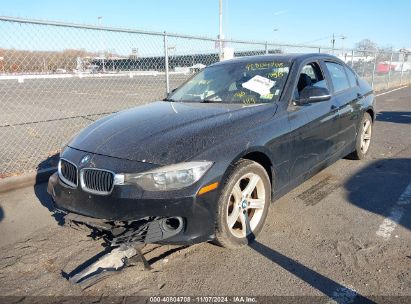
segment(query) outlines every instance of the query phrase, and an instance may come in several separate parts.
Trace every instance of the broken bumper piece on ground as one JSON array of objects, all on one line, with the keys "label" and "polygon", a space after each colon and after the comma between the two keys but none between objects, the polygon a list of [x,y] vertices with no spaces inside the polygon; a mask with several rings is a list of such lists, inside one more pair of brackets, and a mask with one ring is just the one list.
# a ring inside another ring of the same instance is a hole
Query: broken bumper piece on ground
[{"label": "broken bumper piece on ground", "polygon": [[72,283],[78,284],[85,289],[98,282],[107,276],[128,266],[137,262],[142,262],[146,270],[152,269],[140,250],[146,243],[155,243],[173,236],[181,232],[184,225],[182,217],[147,217],[139,220],[127,222],[121,221],[107,221],[84,216],[59,210],[56,210],[64,216],[64,222],[71,226],[86,226],[92,230],[92,236],[97,238],[102,237],[109,246],[108,249],[97,255],[80,265],[65,277]]},{"label": "broken bumper piece on ground", "polygon": [[113,249],[106,253],[95,261],[98,255],[92,258],[81,265],[67,277],[71,283],[78,284],[84,289],[88,288],[114,272],[119,271],[135,262],[141,261],[143,263],[145,270],[150,270],[151,268],[141,252],[140,249],[131,245],[122,245],[119,247]]}]

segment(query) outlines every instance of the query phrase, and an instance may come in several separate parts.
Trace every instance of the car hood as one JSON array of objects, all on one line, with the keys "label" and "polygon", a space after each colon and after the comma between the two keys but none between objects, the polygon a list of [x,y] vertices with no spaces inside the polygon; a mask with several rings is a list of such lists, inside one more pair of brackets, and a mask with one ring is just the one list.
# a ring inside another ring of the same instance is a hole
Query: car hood
[{"label": "car hood", "polygon": [[154,164],[165,165],[187,160],[211,146],[222,143],[227,136],[232,136],[245,131],[255,126],[275,113],[276,105],[270,104],[245,105],[239,104],[186,103],[174,102],[165,102],[159,101],[116,113],[108,116],[95,122],[80,132],[68,145],[73,148],[92,153],[131,160],[149,162]]}]

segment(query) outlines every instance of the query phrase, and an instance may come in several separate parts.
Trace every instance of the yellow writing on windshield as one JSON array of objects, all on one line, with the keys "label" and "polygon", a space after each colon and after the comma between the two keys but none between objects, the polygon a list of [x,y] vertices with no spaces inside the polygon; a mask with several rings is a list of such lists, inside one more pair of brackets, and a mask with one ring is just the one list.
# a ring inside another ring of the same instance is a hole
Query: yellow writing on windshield
[{"label": "yellow writing on windshield", "polygon": [[248,97],[244,99],[243,98],[243,103],[246,104],[254,104],[256,103],[256,99],[253,97]]},{"label": "yellow writing on windshield", "polygon": [[266,76],[269,78],[282,78],[284,76],[284,72],[280,71],[273,71]]},{"label": "yellow writing on windshield", "polygon": [[263,95],[260,96],[260,99],[267,99],[271,100],[273,98],[274,94],[270,93],[269,94]]},{"label": "yellow writing on windshield", "polygon": [[246,66],[246,70],[248,71],[264,69],[275,67],[276,68],[280,68],[284,67],[284,63],[280,62],[262,62],[260,63],[255,63],[247,64]]}]

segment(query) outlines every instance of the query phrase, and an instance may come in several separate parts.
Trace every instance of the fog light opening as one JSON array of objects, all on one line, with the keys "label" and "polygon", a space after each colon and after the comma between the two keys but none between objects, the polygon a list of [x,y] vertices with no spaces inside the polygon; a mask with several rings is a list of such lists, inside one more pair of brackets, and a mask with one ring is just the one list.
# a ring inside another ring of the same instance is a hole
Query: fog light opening
[{"label": "fog light opening", "polygon": [[171,217],[163,220],[163,229],[166,231],[175,231],[179,229],[182,226],[183,222],[181,217]]}]

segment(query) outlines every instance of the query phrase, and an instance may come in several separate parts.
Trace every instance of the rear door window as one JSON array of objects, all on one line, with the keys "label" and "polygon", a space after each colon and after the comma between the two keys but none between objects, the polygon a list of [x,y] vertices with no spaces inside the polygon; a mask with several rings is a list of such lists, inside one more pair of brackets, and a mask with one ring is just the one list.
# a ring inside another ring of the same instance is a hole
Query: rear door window
[{"label": "rear door window", "polygon": [[339,64],[332,62],[325,62],[327,68],[331,77],[331,79],[334,89],[335,93],[337,93],[345,90],[350,88],[349,80],[348,79],[343,66]]}]

